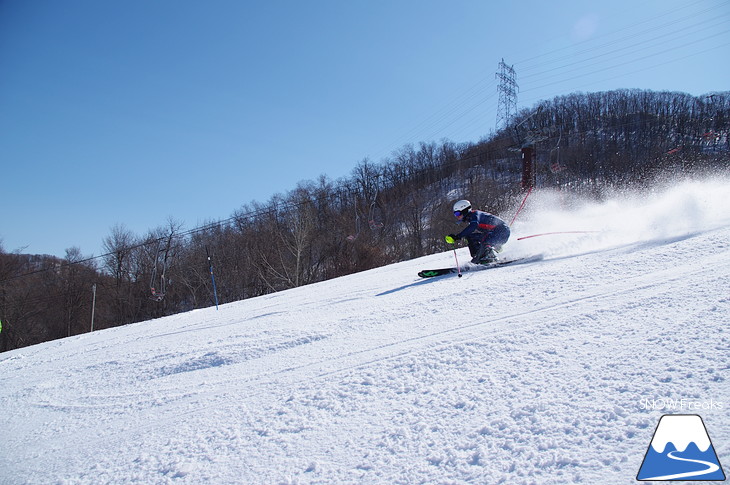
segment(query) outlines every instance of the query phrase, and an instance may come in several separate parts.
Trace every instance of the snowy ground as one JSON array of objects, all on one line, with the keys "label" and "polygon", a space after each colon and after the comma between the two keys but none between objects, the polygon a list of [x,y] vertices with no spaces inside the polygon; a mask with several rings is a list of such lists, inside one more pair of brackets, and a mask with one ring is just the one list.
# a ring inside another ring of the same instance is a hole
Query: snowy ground
[{"label": "snowy ground", "polygon": [[[543,253],[543,261],[427,280],[415,277],[419,269],[451,265],[454,254],[448,252],[264,297],[61,340],[0,354],[0,484],[99,484],[103,483],[178,484],[291,484],[295,483],[438,484],[609,484],[636,483],[635,478],[662,413],[701,414],[727,475],[730,468],[730,183],[721,181],[681,184],[646,199],[625,197],[603,204],[586,205],[536,193],[516,226],[505,256]],[[545,236],[517,241],[520,236],[559,230],[601,231],[593,233]]]}]

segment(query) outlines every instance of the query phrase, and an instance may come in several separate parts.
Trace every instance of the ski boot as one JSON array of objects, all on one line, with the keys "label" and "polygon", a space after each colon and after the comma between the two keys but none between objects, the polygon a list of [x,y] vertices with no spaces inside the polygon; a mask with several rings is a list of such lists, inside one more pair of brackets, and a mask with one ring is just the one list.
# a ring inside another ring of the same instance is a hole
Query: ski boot
[{"label": "ski boot", "polygon": [[477,264],[488,264],[493,263],[497,261],[497,257],[495,249],[491,246],[487,245],[483,245],[471,261],[472,263]]}]

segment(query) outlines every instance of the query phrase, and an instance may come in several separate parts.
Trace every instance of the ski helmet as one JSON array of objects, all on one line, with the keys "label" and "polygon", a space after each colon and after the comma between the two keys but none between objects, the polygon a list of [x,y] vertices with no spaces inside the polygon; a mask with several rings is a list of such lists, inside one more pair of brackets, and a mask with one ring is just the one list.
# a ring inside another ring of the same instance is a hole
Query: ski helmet
[{"label": "ski helmet", "polygon": [[466,215],[470,211],[471,207],[471,203],[467,200],[460,200],[455,203],[453,207],[454,214],[457,218],[462,215]]}]

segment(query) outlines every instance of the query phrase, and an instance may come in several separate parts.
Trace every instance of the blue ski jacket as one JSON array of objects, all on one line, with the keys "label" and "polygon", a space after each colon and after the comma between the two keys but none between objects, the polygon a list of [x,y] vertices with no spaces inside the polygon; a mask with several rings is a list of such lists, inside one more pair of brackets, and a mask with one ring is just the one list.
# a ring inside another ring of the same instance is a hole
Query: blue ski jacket
[{"label": "blue ski jacket", "polygon": [[505,234],[509,237],[509,228],[506,222],[496,216],[486,212],[477,210],[474,210],[465,216],[462,222],[468,223],[468,226],[457,235],[456,239],[466,238],[467,239],[477,239],[481,241],[485,241],[493,234]]}]

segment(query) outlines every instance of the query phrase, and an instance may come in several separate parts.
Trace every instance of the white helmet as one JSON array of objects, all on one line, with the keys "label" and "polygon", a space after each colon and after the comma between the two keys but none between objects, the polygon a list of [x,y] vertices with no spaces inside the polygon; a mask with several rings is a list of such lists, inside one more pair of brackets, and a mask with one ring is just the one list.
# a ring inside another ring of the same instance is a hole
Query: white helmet
[{"label": "white helmet", "polygon": [[467,200],[459,200],[453,205],[453,209],[454,213],[460,212],[458,213],[463,214],[468,213],[471,208],[471,203]]}]

